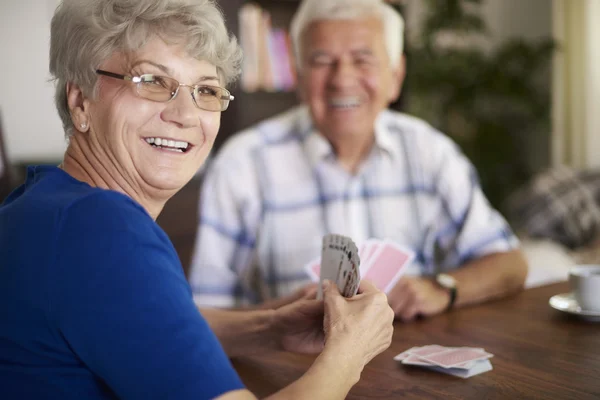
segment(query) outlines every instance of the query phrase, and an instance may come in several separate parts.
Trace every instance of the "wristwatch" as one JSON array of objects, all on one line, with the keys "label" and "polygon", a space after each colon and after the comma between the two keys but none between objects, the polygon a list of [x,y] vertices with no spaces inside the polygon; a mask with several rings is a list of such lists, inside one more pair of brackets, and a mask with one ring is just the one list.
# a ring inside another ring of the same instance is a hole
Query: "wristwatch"
[{"label": "wristwatch", "polygon": [[457,283],[455,278],[447,274],[441,273],[435,276],[435,282],[441,287],[449,291],[450,298],[449,303],[446,309],[446,311],[450,310],[453,306],[455,302],[457,295]]}]

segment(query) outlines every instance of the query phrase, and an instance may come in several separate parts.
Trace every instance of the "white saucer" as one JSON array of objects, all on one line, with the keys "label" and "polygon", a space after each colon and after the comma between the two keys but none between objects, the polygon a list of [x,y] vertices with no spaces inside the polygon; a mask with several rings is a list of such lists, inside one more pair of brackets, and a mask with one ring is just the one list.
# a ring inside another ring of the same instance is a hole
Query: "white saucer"
[{"label": "white saucer", "polygon": [[583,310],[579,305],[575,299],[572,293],[563,293],[551,297],[549,301],[550,306],[557,310],[565,312],[571,314],[576,315],[584,319],[591,321],[600,321],[600,311]]}]

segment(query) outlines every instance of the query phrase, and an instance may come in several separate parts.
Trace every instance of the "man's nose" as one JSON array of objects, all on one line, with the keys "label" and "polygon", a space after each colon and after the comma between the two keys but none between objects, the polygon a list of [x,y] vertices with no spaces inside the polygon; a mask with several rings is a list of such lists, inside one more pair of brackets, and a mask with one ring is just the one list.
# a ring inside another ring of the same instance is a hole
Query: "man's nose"
[{"label": "man's nose", "polygon": [[330,81],[331,85],[335,87],[344,87],[353,85],[356,81],[358,75],[356,66],[349,60],[341,60],[335,64],[332,73]]}]

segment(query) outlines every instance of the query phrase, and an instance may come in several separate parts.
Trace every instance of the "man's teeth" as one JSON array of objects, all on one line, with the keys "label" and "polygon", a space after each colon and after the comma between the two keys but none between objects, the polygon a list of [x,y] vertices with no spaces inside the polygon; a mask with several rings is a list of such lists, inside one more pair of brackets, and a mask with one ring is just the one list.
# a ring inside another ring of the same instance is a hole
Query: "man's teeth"
[{"label": "man's teeth", "polygon": [[349,98],[344,98],[330,99],[329,101],[329,105],[333,107],[340,108],[345,108],[356,107],[360,105],[360,99],[356,97],[353,97]]},{"label": "man's teeth", "polygon": [[183,152],[188,148],[189,144],[188,142],[170,140],[159,138],[145,138],[146,142],[156,147],[160,147],[164,149]]}]

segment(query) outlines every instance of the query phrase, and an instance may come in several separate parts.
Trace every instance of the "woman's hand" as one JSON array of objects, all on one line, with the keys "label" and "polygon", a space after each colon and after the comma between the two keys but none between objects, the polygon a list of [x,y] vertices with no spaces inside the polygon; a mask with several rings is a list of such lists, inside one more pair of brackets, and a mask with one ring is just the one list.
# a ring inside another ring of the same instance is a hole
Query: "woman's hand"
[{"label": "woman's hand", "polygon": [[363,281],[360,287],[360,293],[350,298],[342,297],[335,284],[328,282],[324,289],[324,310],[325,314],[324,323],[325,348],[333,347],[338,351],[344,352],[358,362],[361,369],[377,355],[389,347],[392,338],[394,313],[388,303],[386,295],[369,282]]},{"label": "woman's hand", "polygon": [[323,322],[324,315],[323,306],[323,302],[317,300],[304,298],[274,310],[275,326],[280,338],[280,346],[283,350],[300,353],[316,354],[322,351],[324,343]]},{"label": "woman's hand", "polygon": [[394,313],[388,303],[386,295],[367,282],[361,283],[360,294],[350,298],[343,298],[334,284],[327,281],[324,285],[324,301],[302,299],[272,311],[271,322],[275,334],[276,346],[281,349],[297,352],[310,353],[321,352],[307,372],[299,379],[273,396],[275,398],[344,398],[350,389],[359,379],[364,366],[377,355],[389,347],[392,338]]},{"label": "woman's hand", "polygon": [[276,309],[293,303],[301,299],[315,299],[317,291],[318,284],[314,283],[311,283],[307,285],[302,287],[291,294],[282,297],[267,301],[262,303],[257,306],[251,307],[246,307],[246,309],[261,309],[265,310],[270,309]]},{"label": "woman's hand", "polygon": [[361,282],[360,293],[351,298],[342,297],[334,283],[326,282],[324,290],[324,301],[302,299],[274,310],[274,323],[280,339],[280,346],[283,350],[301,353],[317,353],[326,347],[346,354],[359,364],[361,369],[374,357],[390,346],[393,330],[393,322],[394,314],[388,303],[386,295],[369,282]]}]

